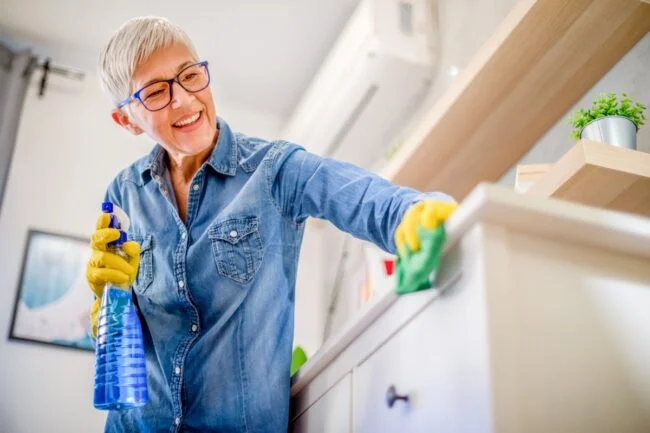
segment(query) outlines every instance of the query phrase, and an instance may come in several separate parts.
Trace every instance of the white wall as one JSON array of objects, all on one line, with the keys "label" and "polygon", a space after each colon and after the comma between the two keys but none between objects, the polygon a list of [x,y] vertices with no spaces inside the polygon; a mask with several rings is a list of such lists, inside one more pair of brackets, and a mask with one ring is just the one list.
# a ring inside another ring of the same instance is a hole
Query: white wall
[{"label": "white wall", "polygon": [[321,260],[325,243],[324,232],[319,229],[315,229],[311,220],[307,225],[304,236],[299,263],[296,284],[294,345],[300,345],[304,349],[308,356],[312,356],[320,346],[322,342],[323,328],[327,298],[326,275],[323,273],[325,269]]},{"label": "white wall", "polygon": [[433,43],[436,62],[435,71],[432,84],[420,105],[410,117],[401,131],[397,131],[391,143],[386,143],[373,166],[373,171],[380,172],[390,159],[383,149],[392,147],[408,138],[442,96],[501,23],[517,2],[517,0],[431,0],[433,13],[437,27]]},{"label": "white wall", "polygon": [[[12,165],[0,217],[0,272],[4,283],[0,287],[0,346],[0,432],[25,433],[52,431],[72,433],[78,432],[103,431],[104,413],[93,409],[92,394],[94,358],[92,353],[7,340],[27,230],[31,227],[87,237],[92,230],[106,186],[119,170],[149,151],[152,142],[143,137],[133,137],[112,123],[109,116],[110,105],[100,90],[95,75],[87,76],[84,82],[75,82],[53,75],[44,98],[38,99],[37,83],[41,74],[36,74],[24,107]],[[218,107],[218,112],[237,129],[260,136],[277,136],[280,120],[263,114],[246,112],[237,107]]]}]

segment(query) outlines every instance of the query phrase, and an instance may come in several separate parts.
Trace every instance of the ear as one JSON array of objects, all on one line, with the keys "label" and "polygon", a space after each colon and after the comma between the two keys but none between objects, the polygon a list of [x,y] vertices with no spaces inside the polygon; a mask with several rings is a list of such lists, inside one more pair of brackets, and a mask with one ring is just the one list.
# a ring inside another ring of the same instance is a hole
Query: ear
[{"label": "ear", "polygon": [[135,135],[139,135],[143,133],[143,130],[130,119],[121,109],[116,108],[111,111],[111,116],[115,123],[122,127],[126,129],[130,132]]}]

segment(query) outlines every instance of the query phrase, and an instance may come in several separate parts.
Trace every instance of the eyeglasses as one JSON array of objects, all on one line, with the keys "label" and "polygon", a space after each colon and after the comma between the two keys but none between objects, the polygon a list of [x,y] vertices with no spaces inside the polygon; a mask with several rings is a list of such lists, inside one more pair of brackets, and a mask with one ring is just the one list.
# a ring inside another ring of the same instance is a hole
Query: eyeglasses
[{"label": "eyeglasses", "polygon": [[210,80],[207,61],[203,61],[198,63],[188,66],[179,72],[176,77],[166,80],[162,80],[151,83],[137,91],[132,95],[120,102],[117,107],[121,108],[137,99],[148,111],[160,111],[171,103],[173,96],[173,83],[176,82],[186,91],[192,93],[196,93],[208,87]]}]

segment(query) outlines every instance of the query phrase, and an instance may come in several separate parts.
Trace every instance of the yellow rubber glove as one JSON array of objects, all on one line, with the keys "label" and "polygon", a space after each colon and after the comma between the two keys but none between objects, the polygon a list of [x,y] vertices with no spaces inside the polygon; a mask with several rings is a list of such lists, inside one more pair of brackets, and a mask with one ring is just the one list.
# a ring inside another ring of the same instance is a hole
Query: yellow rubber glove
[{"label": "yellow rubber glove", "polygon": [[110,214],[102,213],[96,222],[96,229],[91,238],[91,245],[92,253],[86,267],[86,277],[90,287],[96,297],[91,309],[90,318],[92,337],[96,339],[97,331],[97,324],[104,288],[107,283],[126,289],[134,282],[138,271],[140,259],[140,245],[133,241],[127,241],[122,246],[122,251],[127,255],[128,259],[114,253],[107,251],[107,244],[120,238],[119,229],[109,228]]},{"label": "yellow rubber glove", "polygon": [[409,208],[405,214],[402,221],[395,232],[395,242],[399,253],[403,253],[404,247],[408,247],[411,253],[419,252],[421,244],[418,232],[419,225],[426,230],[434,230],[447,220],[457,207],[457,203],[448,201],[430,200],[426,200],[417,203]]}]

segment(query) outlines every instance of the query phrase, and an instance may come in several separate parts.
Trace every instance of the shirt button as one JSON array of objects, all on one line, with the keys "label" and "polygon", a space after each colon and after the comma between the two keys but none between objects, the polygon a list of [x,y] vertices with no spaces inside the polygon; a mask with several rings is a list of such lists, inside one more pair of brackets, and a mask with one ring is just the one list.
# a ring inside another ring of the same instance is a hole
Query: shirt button
[{"label": "shirt button", "polygon": [[191,327],[192,332],[196,332],[198,330],[198,326],[195,324],[194,323]]},{"label": "shirt button", "polygon": [[183,282],[182,280],[178,282],[178,286],[181,288],[183,288],[185,284],[184,285],[184,280]]},{"label": "shirt button", "polygon": [[194,191],[198,191],[200,187],[198,184],[194,184],[193,187],[192,187]]},{"label": "shirt button", "polygon": [[238,234],[237,231],[234,230],[229,233],[229,234],[231,238],[236,238]]},{"label": "shirt button", "polygon": [[176,417],[174,422],[176,423],[174,424],[178,426],[180,424],[180,420],[181,421],[179,417]]},{"label": "shirt button", "polygon": [[175,373],[176,375],[180,375],[181,371],[181,368],[180,367],[176,367],[175,369]]},{"label": "shirt button", "polygon": [[186,238],[186,234],[184,231],[181,235],[181,238],[184,239]]}]

